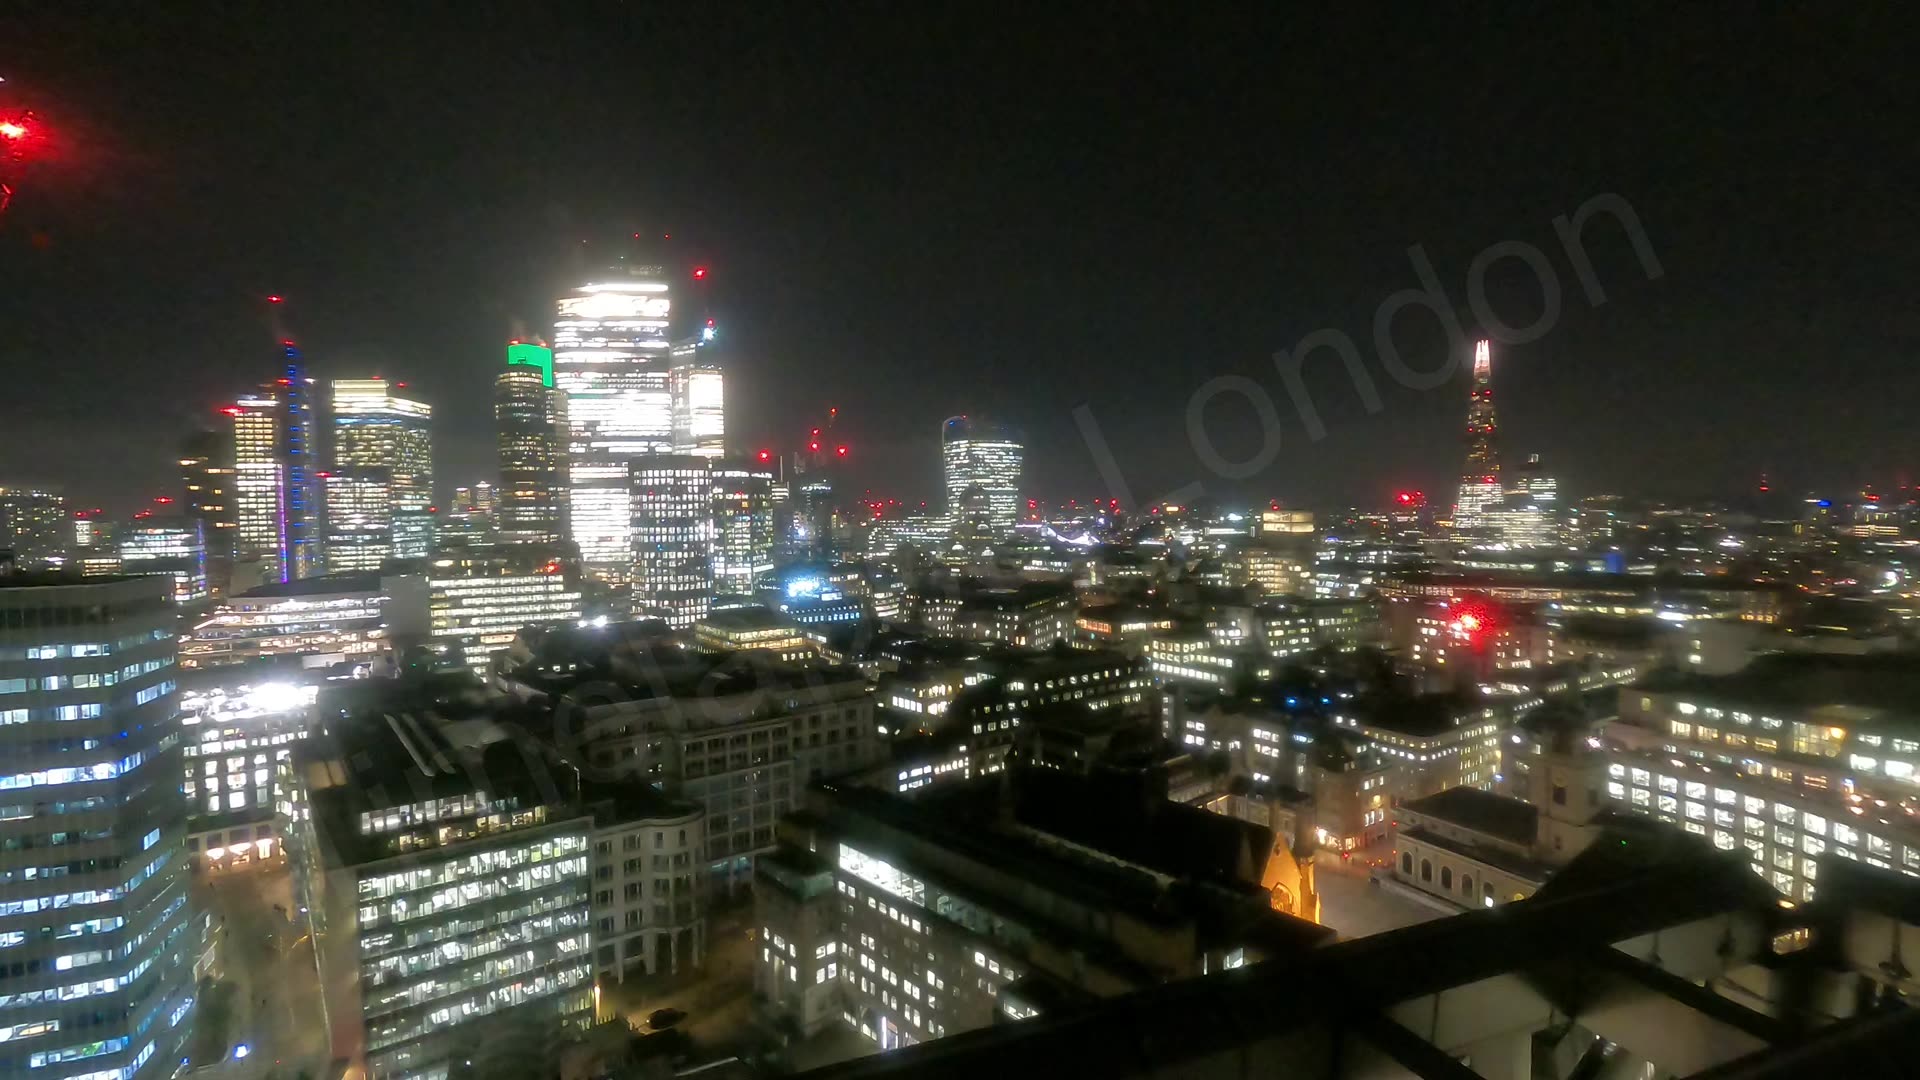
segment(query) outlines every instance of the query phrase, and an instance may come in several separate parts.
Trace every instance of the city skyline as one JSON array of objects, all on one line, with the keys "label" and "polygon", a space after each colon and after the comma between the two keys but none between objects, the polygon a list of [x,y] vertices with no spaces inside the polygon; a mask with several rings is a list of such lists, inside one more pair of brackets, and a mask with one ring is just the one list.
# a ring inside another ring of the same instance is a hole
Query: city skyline
[{"label": "city skyline", "polygon": [[0,1074],[95,1080],[172,1076],[482,1080],[694,1074],[754,1079],[1077,1073],[1574,1080],[1907,1075],[1920,1035],[1920,915],[1920,441],[1902,404],[1914,395],[1913,67],[1878,9],[1649,9],[1076,7],[695,5],[587,0],[569,5],[34,8],[0,33],[0,755]]},{"label": "city skyline", "polygon": [[[1569,492],[1735,493],[1764,472],[1789,490],[1899,485],[1913,449],[1899,424],[1848,391],[1865,385],[1894,400],[1911,384],[1903,307],[1877,283],[1902,279],[1893,189],[1801,164],[1883,141],[1871,109],[1822,111],[1786,96],[1794,71],[1846,53],[1783,22],[1739,30],[1739,45],[1781,61],[1751,89],[1779,101],[1764,127],[1728,110],[1745,81],[1678,62],[1718,29],[1680,23],[1648,38],[1640,79],[1616,72],[1605,26],[1539,41],[1477,21],[1366,38],[1366,47],[1404,56],[1404,70],[1355,86],[1334,48],[1229,106],[1215,92],[1238,71],[1237,52],[1167,56],[1170,95],[1089,96],[1049,74],[1032,47],[990,34],[934,55],[910,28],[880,18],[861,32],[899,46],[871,85],[908,87],[952,65],[956,122],[925,123],[915,99],[876,101],[826,26],[663,25],[664,64],[628,89],[640,104],[686,99],[676,111],[642,107],[647,127],[616,115],[593,145],[519,154],[521,133],[582,117],[604,100],[597,47],[569,26],[546,30],[580,48],[537,103],[475,76],[498,66],[486,33],[390,16],[391,49],[443,31],[444,70],[397,70],[373,90],[324,62],[296,95],[280,62],[244,61],[262,106],[236,102],[189,60],[229,31],[155,16],[159,52],[129,41],[123,68],[80,82],[72,37],[26,33],[5,85],[77,133],[61,182],[15,199],[0,280],[24,311],[0,349],[15,371],[60,362],[6,406],[0,462],[53,462],[47,482],[94,502],[133,506],[162,485],[168,470],[75,438],[80,381],[142,442],[178,437],[245,378],[261,339],[251,298],[285,292],[316,377],[408,377],[446,418],[439,472],[466,480],[488,474],[488,368],[512,322],[539,323],[584,238],[645,229],[672,233],[687,263],[706,263],[737,388],[727,407],[744,446],[792,441],[796,417],[840,406],[856,448],[856,485],[905,498],[937,490],[938,462],[916,453],[929,420],[982,407],[972,389],[984,380],[1023,387],[992,408],[1032,436],[1031,486],[1043,496],[1106,493],[1072,413],[1088,406],[1139,499],[1196,475],[1182,408],[1206,378],[1240,373],[1278,392],[1270,356],[1324,325],[1365,340],[1376,304],[1419,281],[1406,250],[1420,244],[1454,305],[1464,304],[1472,254],[1515,239],[1554,253],[1565,309],[1548,336],[1503,348],[1509,437],[1554,461]],[[1447,489],[1451,468],[1415,463],[1457,438],[1453,393],[1389,391],[1380,413],[1363,414],[1332,372],[1322,406],[1328,437],[1312,442],[1288,418],[1281,453],[1244,491],[1322,505],[1349,493]],[[1667,273],[1650,282],[1617,234],[1598,227],[1589,246],[1609,302],[1588,307],[1549,223],[1607,191],[1632,202]],[[1508,259],[1487,282],[1492,303],[1516,320],[1536,301],[1524,266]],[[497,105],[443,131],[422,107],[454,82]],[[694,75],[691,58],[727,46],[766,58],[767,70]],[[130,356],[175,374],[162,398],[115,376]],[[1224,451],[1253,429],[1245,408],[1223,400],[1210,422]],[[1418,311],[1402,316],[1409,364],[1430,367],[1433,328]],[[244,192],[217,175],[242,145],[262,164]],[[804,135],[764,120],[769,97],[821,121]],[[880,175],[908,182],[872,189],[866,132],[890,147]],[[996,198],[966,201],[944,176],[977,171]],[[419,153],[466,164],[404,180]],[[152,118],[201,112],[228,120],[187,130]],[[1649,410],[1665,420],[1624,445],[1617,433]],[[89,320],[78,299],[110,298],[120,318]],[[1132,152],[1135,122],[1158,135],[1163,151]],[[1588,103],[1552,89],[1563,82],[1606,87]],[[275,28],[275,44],[303,63],[310,47]],[[113,179],[130,159],[145,162],[138,185]],[[369,108],[393,125],[338,123]],[[1521,103],[1516,86],[1544,88],[1538,109]],[[1451,96],[1431,103],[1417,90],[1438,81]],[[1097,48],[1094,73],[1120,73]]]}]

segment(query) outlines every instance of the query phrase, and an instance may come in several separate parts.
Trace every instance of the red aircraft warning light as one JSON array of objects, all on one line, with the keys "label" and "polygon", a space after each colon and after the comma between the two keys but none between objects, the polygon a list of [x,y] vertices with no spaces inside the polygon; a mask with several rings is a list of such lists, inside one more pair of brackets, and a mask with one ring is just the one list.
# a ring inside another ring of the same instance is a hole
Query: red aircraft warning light
[{"label": "red aircraft warning light", "polygon": [[809,443],[809,449],[811,452],[818,453],[820,449],[820,444],[817,440]]},{"label": "red aircraft warning light", "polygon": [[772,455],[770,450],[766,449],[760,449],[757,455],[758,460],[763,462],[770,461]]},{"label": "red aircraft warning light", "polygon": [[283,296],[276,294],[269,294],[266,299],[271,304],[280,304],[284,302]]},{"label": "red aircraft warning light", "polygon": [[845,457],[849,454],[849,448],[844,445],[836,447],[836,456]]},{"label": "red aircraft warning light", "polygon": [[0,138],[4,138],[10,141],[17,141],[25,138],[28,133],[28,127],[12,120],[0,121]]},{"label": "red aircraft warning light", "polygon": [[694,267],[692,273],[693,279],[697,281],[703,281],[709,276],[709,268],[703,265]]}]

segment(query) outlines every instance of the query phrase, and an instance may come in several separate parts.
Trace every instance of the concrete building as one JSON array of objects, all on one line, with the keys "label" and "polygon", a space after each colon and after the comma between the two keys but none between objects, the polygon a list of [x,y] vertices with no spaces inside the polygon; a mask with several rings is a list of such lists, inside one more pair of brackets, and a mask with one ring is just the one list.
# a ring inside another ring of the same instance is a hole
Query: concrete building
[{"label": "concrete building", "polygon": [[942,799],[912,801],[870,789],[826,787],[811,791],[807,809],[782,822],[782,846],[755,874],[760,927],[755,985],[773,1019],[805,1034],[842,1023],[883,1052],[1181,979],[1308,950],[1332,937],[1328,930],[1284,912],[1303,881],[1298,865],[1267,829],[1172,803],[1111,799],[1087,782],[1043,772],[1003,790],[998,779],[954,789]]},{"label": "concrete building", "polygon": [[189,907],[185,852],[187,806],[178,789],[182,770],[176,714],[175,612],[164,580],[143,577],[90,579],[0,573],[0,789],[0,952],[6,963],[4,994],[0,994],[0,1071],[11,1075],[110,1076],[137,1080],[173,1076],[192,1023],[200,926]]},{"label": "concrete building", "polygon": [[118,545],[120,570],[127,574],[164,576],[171,584],[171,597],[178,604],[193,604],[209,596],[208,558],[200,520],[188,518],[171,520],[145,519],[120,530]]},{"label": "concrete building", "polygon": [[431,646],[445,655],[458,655],[475,674],[486,680],[495,654],[508,648],[520,631],[528,627],[571,625],[583,617],[582,594],[570,553],[555,545],[520,544],[482,549],[441,549],[429,562],[426,585]]},{"label": "concrete building", "polygon": [[388,662],[395,647],[425,643],[428,633],[426,579],[409,575],[341,574],[260,587],[229,598],[193,628],[179,650],[182,668],[195,668],[244,663],[266,657],[299,656],[305,666],[315,667],[341,663],[375,665]]},{"label": "concrete building", "polygon": [[405,1080],[444,1077],[454,1062],[519,1053],[538,1063],[566,1028],[585,1028],[593,1016],[592,817],[580,811],[572,771],[485,719],[445,720],[424,713],[375,709],[332,722],[297,752],[301,827],[294,850],[296,900],[308,913],[334,1058],[371,1076]]},{"label": "concrete building", "polygon": [[585,788],[592,816],[594,963],[601,978],[622,981],[630,974],[668,974],[701,966],[706,948],[706,812],[694,804],[669,800],[632,785],[600,784]]},{"label": "concrete building", "polygon": [[724,653],[746,650],[759,651],[781,661],[798,663],[813,659],[816,654],[813,645],[792,622],[761,607],[743,607],[710,612],[694,625],[693,636],[696,647],[709,652]]},{"label": "concrete building", "polygon": [[[587,700],[574,705],[585,755],[598,776],[618,775],[705,809],[707,866],[712,892],[726,894],[746,884],[755,854],[772,849],[774,822],[793,807],[800,786],[815,778],[834,776],[873,765],[882,753],[867,678],[850,669],[812,668],[803,671],[744,652],[714,658],[674,651],[666,657],[640,656],[637,664],[609,672],[628,692],[624,701]],[[557,683],[548,685],[559,700],[568,692]]]},{"label": "concrete building", "polygon": [[1564,1080],[1598,1076],[1687,1076],[1773,1080],[1811,1076],[1903,1076],[1920,1029],[1920,1014],[1903,1001],[1918,988],[1897,944],[1920,934],[1920,884],[1828,856],[1822,860],[1830,895],[1812,905],[1785,908],[1731,856],[1655,823],[1620,822],[1531,899],[1493,911],[1472,911],[1387,934],[1308,949],[1249,971],[1214,974],[1041,1014],[1042,1022],[1001,1023],[957,1041],[917,1046],[812,1072],[813,1080],[902,1076],[925,1080],[1021,1074],[1036,1062],[1068,1062],[1079,1072],[1117,1078],[1313,1076],[1337,1080],[1402,1077]]},{"label": "concrete building", "polygon": [[32,488],[0,486],[0,550],[11,550],[13,564],[23,570],[57,567],[63,563],[69,546],[67,536],[68,520],[64,497],[50,492]]},{"label": "concrete building", "polygon": [[285,862],[286,826],[292,815],[290,784],[293,745],[309,736],[320,687],[313,683],[225,681],[209,677],[218,671],[187,680],[202,685],[184,690],[180,699],[180,719],[184,745],[184,780],[181,788],[191,809],[185,848],[190,866],[212,873],[281,866]]},{"label": "concrete building", "polygon": [[1738,673],[1716,676],[1661,672],[1620,690],[1618,720],[1606,726],[1597,753],[1606,761],[1605,796],[1621,809],[1649,815],[1707,839],[1716,849],[1744,854],[1755,872],[1796,903],[1819,895],[1822,854],[1920,877],[1920,664],[1912,654],[1783,654],[1760,658]]}]

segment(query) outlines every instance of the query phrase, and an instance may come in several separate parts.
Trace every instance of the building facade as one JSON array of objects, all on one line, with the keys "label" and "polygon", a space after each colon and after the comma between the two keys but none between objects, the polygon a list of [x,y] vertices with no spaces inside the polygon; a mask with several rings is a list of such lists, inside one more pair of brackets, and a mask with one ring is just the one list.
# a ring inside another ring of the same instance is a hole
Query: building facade
[{"label": "building facade", "polygon": [[[335,571],[374,570],[382,557],[417,558],[428,554],[416,532],[400,526],[401,519],[425,513],[434,502],[430,404],[399,393],[407,385],[376,378],[332,381],[332,474],[328,486],[329,541],[337,531],[351,531],[357,541],[351,564],[333,562],[332,542],[329,546],[329,568]],[[356,496],[349,510],[334,497],[343,484],[353,484]],[[387,499],[384,509],[372,505],[383,489]]]},{"label": "building facade", "polygon": [[431,562],[427,581],[430,630],[434,647],[448,654],[458,653],[475,675],[486,678],[493,653],[508,648],[522,628],[574,624],[583,616],[582,594],[554,545],[512,545],[498,548],[441,551]]},{"label": "building facade", "polygon": [[138,1080],[173,1075],[192,1022],[194,959],[201,949],[188,899],[185,861],[186,805],[182,795],[172,605],[165,582],[154,578],[100,579],[77,583],[48,578],[0,576],[0,749],[7,763],[0,775],[0,874],[6,883],[0,905],[0,952],[10,967],[0,1005],[0,1071],[13,1075],[108,1076]]},{"label": "building facade", "polygon": [[208,430],[194,433],[183,443],[180,456],[181,488],[177,498],[182,513],[200,523],[207,554],[210,593],[215,596],[225,596],[230,581],[237,540],[237,517],[233,439],[231,431]]},{"label": "building facade", "polygon": [[[543,347],[517,344],[510,346],[508,367],[495,378],[494,410],[500,477],[495,497],[495,525],[506,542],[554,543],[563,539],[567,524],[568,462],[567,402],[565,394],[553,385],[551,352]],[[531,349],[544,355],[545,365],[538,364],[539,356],[516,361],[516,350],[523,356]]]},{"label": "building facade", "polygon": [[757,586],[773,571],[775,538],[772,473],[768,467],[721,459],[712,464],[712,512],[714,532],[712,565],[715,591],[721,594],[752,595]]},{"label": "building facade", "polygon": [[707,458],[690,455],[648,454],[633,458],[630,464],[631,488],[631,552],[633,613],[638,617],[660,617],[677,629],[689,628],[708,612],[714,591],[713,552],[712,479]]},{"label": "building facade", "polygon": [[1023,476],[1024,447],[1008,429],[981,418],[958,416],[947,419],[941,427],[945,490],[950,531],[955,540],[999,540],[1011,536],[1022,509],[1018,490]]},{"label": "building facade", "polygon": [[56,494],[36,489],[0,486],[0,550],[11,550],[15,566],[25,570],[61,565],[67,553],[67,516],[64,498]]},{"label": "building facade", "polygon": [[593,806],[593,900],[595,967],[601,977],[624,981],[628,974],[665,974],[701,966],[706,948],[706,875],[705,810],[693,804],[622,792]]},{"label": "building facade", "polygon": [[670,351],[669,382],[673,416],[673,452],[713,458],[725,455],[725,399],[723,370],[710,354],[713,330],[710,325],[695,339],[674,345]]},{"label": "building facade", "polygon": [[134,524],[121,531],[118,548],[120,568],[127,574],[165,576],[171,583],[171,597],[177,603],[187,604],[206,599],[209,595],[208,558],[200,520],[188,518],[172,522]]},{"label": "building facade", "polygon": [[365,714],[330,724],[325,736],[306,741],[295,756],[304,810],[294,853],[296,902],[306,911],[317,957],[333,1056],[372,1077],[405,1080],[445,1077],[456,1060],[524,1056],[537,1064],[566,1029],[589,1024],[594,1003],[591,892],[592,818],[579,813],[560,780],[484,720],[450,732],[435,721],[408,712],[389,721]]},{"label": "building facade", "polygon": [[558,300],[553,348],[554,385],[566,396],[569,463],[569,536],[579,547],[587,574],[614,584],[627,581],[632,561],[631,518],[627,460],[636,455],[672,451],[673,425],[668,331],[673,305],[666,267],[650,260],[637,260],[611,268]]}]

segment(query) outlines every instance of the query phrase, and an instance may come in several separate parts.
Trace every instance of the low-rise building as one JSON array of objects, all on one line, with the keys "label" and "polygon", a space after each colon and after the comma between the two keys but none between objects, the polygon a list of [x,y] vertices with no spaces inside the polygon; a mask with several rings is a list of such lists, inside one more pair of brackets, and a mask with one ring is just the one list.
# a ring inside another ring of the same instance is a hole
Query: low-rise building
[{"label": "low-rise building", "polygon": [[696,804],[666,799],[633,784],[591,784],[583,790],[592,817],[594,962],[600,977],[624,981],[629,974],[666,974],[701,965],[706,949],[706,810]]},{"label": "low-rise building", "polygon": [[893,1049],[1167,981],[1301,953],[1330,939],[1330,931],[1279,910],[1281,904],[1317,905],[1309,859],[1304,868],[1268,829],[1165,801],[1164,792],[1147,802],[1096,790],[1086,782],[1045,771],[1007,786],[994,779],[917,802],[871,789],[828,787],[810,793],[808,809],[783,822],[781,851],[763,863],[755,888],[760,926],[755,984],[775,1018],[809,1034],[837,1021],[866,1036],[879,1051]]},{"label": "low-rise building", "polygon": [[228,598],[194,628],[180,648],[180,665],[186,669],[245,663],[269,657],[298,656],[309,667],[346,663],[374,666],[388,662],[397,646],[424,642],[428,635],[426,580],[410,575],[338,574],[258,587]]},{"label": "low-rise building", "polygon": [[802,662],[812,659],[816,654],[812,643],[793,622],[763,607],[743,607],[711,611],[694,624],[694,644],[700,649],[717,653],[750,650],[763,652],[781,661]]}]

